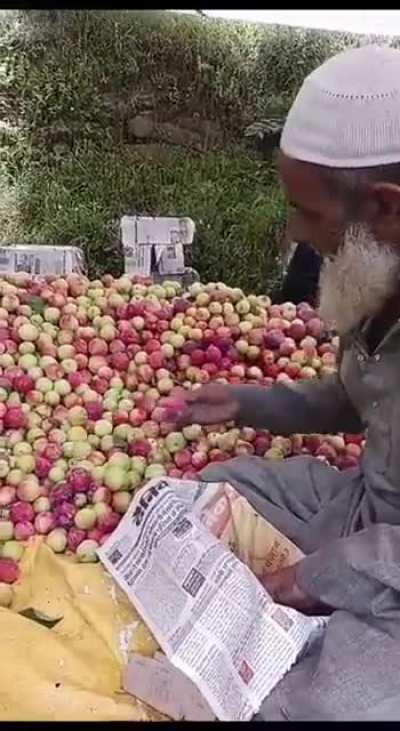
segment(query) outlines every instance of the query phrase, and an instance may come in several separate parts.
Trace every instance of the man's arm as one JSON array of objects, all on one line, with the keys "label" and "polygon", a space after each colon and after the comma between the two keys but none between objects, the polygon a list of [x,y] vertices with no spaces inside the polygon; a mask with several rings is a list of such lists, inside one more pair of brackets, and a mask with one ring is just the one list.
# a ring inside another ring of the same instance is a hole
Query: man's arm
[{"label": "man's arm", "polygon": [[372,614],[376,616],[384,617],[397,615],[400,604],[400,526],[384,524],[377,524],[348,537],[336,539],[299,562],[296,571],[296,582],[300,590],[318,602],[333,608],[345,610],[358,615]]},{"label": "man's arm", "polygon": [[265,575],[260,579],[275,602],[292,607],[304,613],[317,615],[330,614],[335,610],[343,610],[359,616],[373,615],[382,618],[393,618],[393,611],[397,615],[400,604],[400,527],[386,524],[377,524],[348,537],[336,539],[293,565]]},{"label": "man's arm", "polygon": [[322,380],[300,381],[291,386],[277,384],[269,389],[248,385],[234,387],[232,391],[240,406],[236,422],[240,424],[269,430],[273,433],[285,436],[295,433],[332,433],[339,432],[358,433],[363,430],[362,423],[343,386],[338,375],[332,375]]}]

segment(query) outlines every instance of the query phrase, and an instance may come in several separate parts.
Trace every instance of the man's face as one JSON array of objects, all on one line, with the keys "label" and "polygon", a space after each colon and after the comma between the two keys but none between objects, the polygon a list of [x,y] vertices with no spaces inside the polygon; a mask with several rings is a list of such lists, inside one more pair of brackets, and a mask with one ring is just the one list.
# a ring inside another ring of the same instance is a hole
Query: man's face
[{"label": "man's face", "polygon": [[324,258],[320,279],[320,314],[325,321],[333,326],[342,334],[357,326],[362,320],[375,316],[398,291],[400,268],[398,233],[400,217],[398,206],[399,189],[386,185],[371,186],[371,192],[360,209],[358,221],[351,221],[348,216],[352,201],[347,201],[345,205],[327,186],[326,180],[316,166],[290,159],[280,154],[279,168],[283,187],[293,210],[288,226],[288,234],[291,239],[310,243]]},{"label": "man's face", "polygon": [[294,160],[280,153],[278,166],[281,182],[288,202],[292,209],[288,224],[288,238],[292,241],[303,241],[309,243],[323,256],[334,255],[342,242],[345,223],[345,212],[343,204],[332,194],[318,168],[314,165]]}]

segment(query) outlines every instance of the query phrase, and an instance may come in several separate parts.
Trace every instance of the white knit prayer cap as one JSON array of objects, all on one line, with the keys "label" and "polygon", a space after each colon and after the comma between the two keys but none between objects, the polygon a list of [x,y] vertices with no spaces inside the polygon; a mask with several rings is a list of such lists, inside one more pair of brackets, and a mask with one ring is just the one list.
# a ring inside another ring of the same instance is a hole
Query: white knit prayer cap
[{"label": "white knit prayer cap", "polygon": [[329,59],[306,78],[290,110],[282,133],[280,145],[282,152],[292,158],[329,167],[350,168],[377,166],[400,162],[400,51],[392,48],[368,45],[357,49],[348,50]]}]

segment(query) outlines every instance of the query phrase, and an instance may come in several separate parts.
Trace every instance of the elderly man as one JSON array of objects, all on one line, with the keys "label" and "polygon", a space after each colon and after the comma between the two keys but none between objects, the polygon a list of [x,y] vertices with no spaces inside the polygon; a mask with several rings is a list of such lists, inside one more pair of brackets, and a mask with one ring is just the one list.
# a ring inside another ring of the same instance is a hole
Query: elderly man
[{"label": "elderly man", "polygon": [[279,167],[282,184],[294,211],[290,224],[292,239],[309,241],[325,257],[321,275],[320,309],[325,320],[334,323],[342,338],[339,376],[316,382],[298,382],[293,388],[280,384],[268,390],[252,386],[232,387],[213,384],[189,395],[185,421],[206,424],[232,420],[280,434],[320,432],[367,432],[367,442],[360,469],[340,473],[310,457],[296,457],[279,464],[244,456],[206,469],[205,480],[229,480],[250,502],[254,508],[290,538],[307,554],[296,566],[266,577],[265,585],[277,600],[309,613],[331,612],[325,637],[304,656],[265,700],[259,716],[260,720],[400,720],[400,184],[400,50],[370,46],[344,52],[326,62],[306,79],[290,111],[282,136]]}]

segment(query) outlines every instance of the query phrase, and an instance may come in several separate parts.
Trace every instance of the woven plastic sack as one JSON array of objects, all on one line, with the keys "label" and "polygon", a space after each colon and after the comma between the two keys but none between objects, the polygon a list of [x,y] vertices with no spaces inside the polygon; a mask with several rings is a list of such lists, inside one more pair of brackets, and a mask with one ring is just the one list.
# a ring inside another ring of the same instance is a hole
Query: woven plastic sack
[{"label": "woven plastic sack", "polygon": [[142,653],[150,655],[157,649],[155,643],[145,630],[132,606],[99,564],[80,564],[64,556],[56,555],[38,538],[26,551],[22,564],[22,581],[14,586],[14,599],[11,609],[0,609],[0,721],[99,721],[162,720],[161,716],[121,690],[121,676],[131,650],[137,650],[136,642],[141,633]]}]

